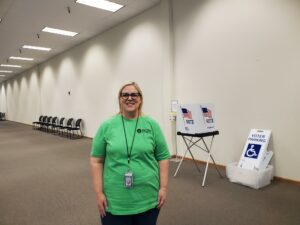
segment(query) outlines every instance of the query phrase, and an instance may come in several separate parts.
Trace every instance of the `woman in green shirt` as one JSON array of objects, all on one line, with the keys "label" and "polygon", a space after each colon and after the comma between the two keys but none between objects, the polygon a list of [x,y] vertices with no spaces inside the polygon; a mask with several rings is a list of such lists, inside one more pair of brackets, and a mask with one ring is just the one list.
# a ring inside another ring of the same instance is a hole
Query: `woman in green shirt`
[{"label": "woman in green shirt", "polygon": [[166,201],[167,191],[169,162],[168,160],[170,156],[164,136],[157,122],[149,117],[142,114],[143,96],[141,90],[135,82],[123,85],[119,92],[119,101],[120,113],[102,123],[93,140],[90,160],[94,187],[96,193],[99,212],[101,217],[102,225],[155,225],[160,209]]}]

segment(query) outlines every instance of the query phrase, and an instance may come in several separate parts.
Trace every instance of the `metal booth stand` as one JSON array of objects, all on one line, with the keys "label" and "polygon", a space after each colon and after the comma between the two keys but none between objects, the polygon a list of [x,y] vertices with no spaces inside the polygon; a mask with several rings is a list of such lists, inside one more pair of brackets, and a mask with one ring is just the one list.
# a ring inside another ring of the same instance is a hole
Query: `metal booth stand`
[{"label": "metal booth stand", "polygon": [[[211,159],[217,171],[221,178],[223,178],[223,177],[218,169],[214,159],[212,155],[212,147],[214,136],[219,134],[219,131],[215,131],[211,132],[196,134],[192,134],[177,132],[177,135],[181,136],[187,148],[185,151],[184,155],[181,159],[179,164],[174,175],[174,177],[176,176],[183,161],[185,157],[187,152],[189,152],[191,156],[198,171],[201,173],[200,169],[197,164],[191,150],[192,147],[195,146],[200,149],[206,152],[208,155],[206,162],[206,165],[204,174],[202,182],[202,187],[204,187],[209,163],[210,159]],[[209,145],[209,147],[205,141],[204,137],[211,137],[211,140]],[[198,144],[201,140],[204,146],[204,147],[199,146]]]}]

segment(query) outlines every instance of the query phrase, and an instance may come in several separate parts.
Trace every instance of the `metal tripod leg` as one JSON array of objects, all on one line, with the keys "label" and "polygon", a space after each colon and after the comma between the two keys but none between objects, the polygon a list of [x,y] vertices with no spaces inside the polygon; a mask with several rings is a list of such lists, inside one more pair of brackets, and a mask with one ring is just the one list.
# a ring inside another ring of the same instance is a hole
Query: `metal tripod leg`
[{"label": "metal tripod leg", "polygon": [[181,159],[179,164],[174,175],[175,176],[176,176],[179,169],[182,163],[182,162],[186,155],[186,154],[188,150],[191,155],[195,165],[198,171],[201,173],[200,169],[197,164],[193,155],[190,149],[192,149],[190,148],[197,144],[197,142],[198,142],[202,139],[199,139],[195,142],[194,143],[191,137],[190,141],[188,138],[187,140],[189,140],[189,144],[188,142],[187,144],[186,138],[183,135],[182,137],[183,139],[187,148],[184,155]]},{"label": "metal tripod leg", "polygon": [[203,188],[204,187],[207,173],[209,162],[210,158],[211,158],[215,167],[215,168],[219,174],[222,179],[223,177],[218,169],[214,160],[211,154],[212,149],[212,145],[214,137],[213,135],[212,138],[210,145],[210,147],[209,149],[204,139],[202,138],[201,138],[206,149],[208,153],[208,157],[207,158],[205,171],[202,183]]},{"label": "metal tripod leg", "polygon": [[184,160],[185,157],[188,150],[186,150],[184,155],[181,159],[179,165],[178,165],[174,175],[174,178],[176,176],[181,165],[183,160]]}]

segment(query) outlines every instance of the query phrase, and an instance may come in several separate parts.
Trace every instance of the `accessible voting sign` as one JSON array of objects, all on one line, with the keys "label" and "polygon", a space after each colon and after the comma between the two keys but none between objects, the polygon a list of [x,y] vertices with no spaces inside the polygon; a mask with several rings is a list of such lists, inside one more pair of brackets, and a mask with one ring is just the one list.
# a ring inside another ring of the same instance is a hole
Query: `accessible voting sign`
[{"label": "accessible voting sign", "polygon": [[178,105],[177,112],[177,120],[176,124],[178,132],[192,134],[197,134],[211,132],[217,130],[215,129],[214,108],[212,104],[184,104],[182,105]]},{"label": "accessible voting sign", "polygon": [[238,164],[238,167],[251,170],[256,169],[260,169],[264,166],[266,158],[266,157],[270,157],[267,151],[267,149],[271,134],[271,130],[265,130],[251,129],[250,133],[247,139],[242,155]]}]

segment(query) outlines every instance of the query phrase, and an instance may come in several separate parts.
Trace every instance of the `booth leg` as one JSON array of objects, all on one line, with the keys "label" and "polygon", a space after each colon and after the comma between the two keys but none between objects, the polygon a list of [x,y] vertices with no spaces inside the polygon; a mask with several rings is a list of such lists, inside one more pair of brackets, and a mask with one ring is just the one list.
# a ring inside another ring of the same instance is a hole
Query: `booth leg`
[{"label": "booth leg", "polygon": [[179,164],[175,172],[174,177],[176,176],[183,161],[185,157],[188,150],[186,150],[184,155],[181,159]]}]

